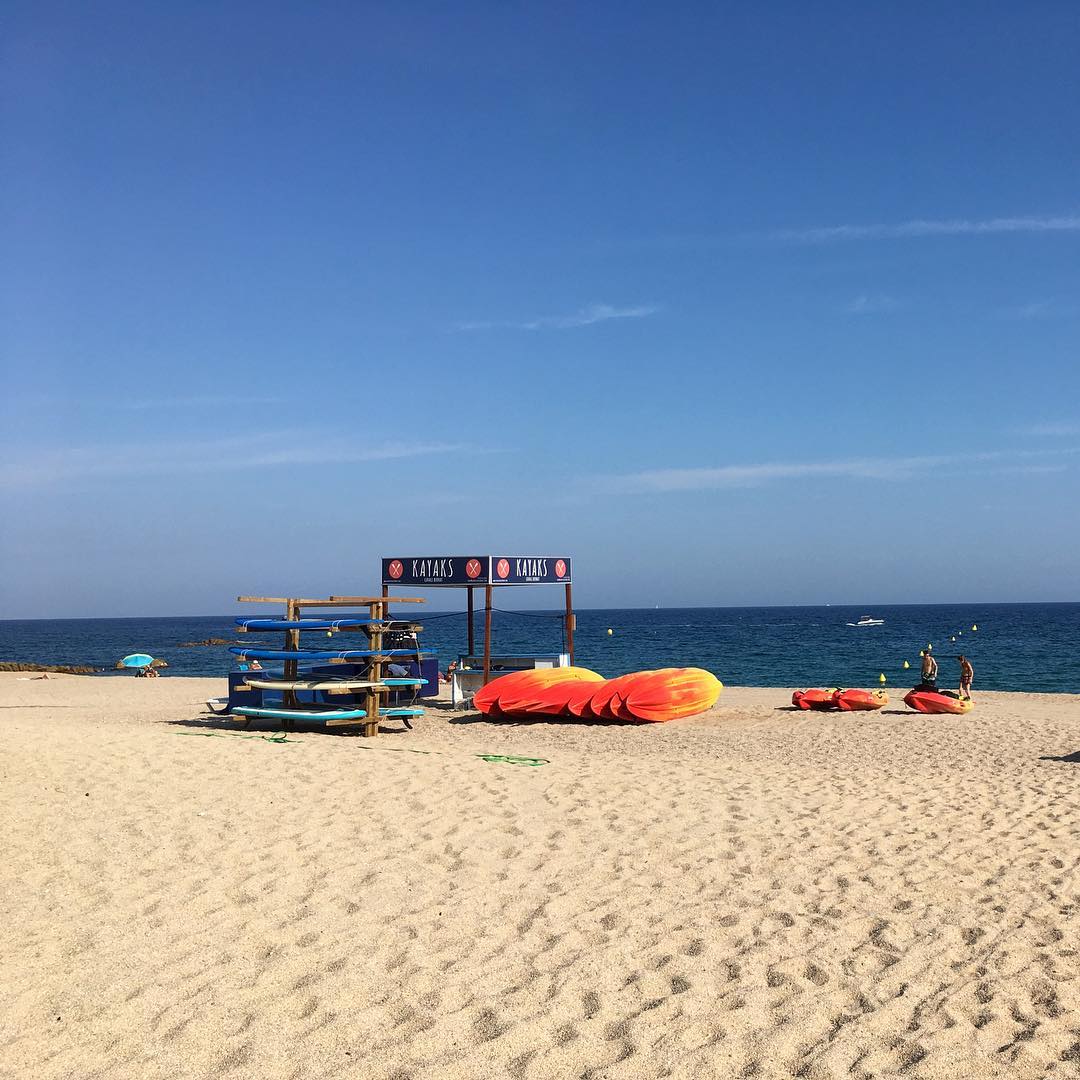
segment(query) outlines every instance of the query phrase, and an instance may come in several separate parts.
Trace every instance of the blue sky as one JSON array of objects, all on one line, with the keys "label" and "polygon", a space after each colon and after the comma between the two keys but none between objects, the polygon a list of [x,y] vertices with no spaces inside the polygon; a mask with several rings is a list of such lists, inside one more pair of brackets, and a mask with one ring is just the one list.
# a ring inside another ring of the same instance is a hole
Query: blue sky
[{"label": "blue sky", "polygon": [[[0,616],[224,613],[238,592],[364,591],[377,583],[379,556],[490,551],[572,553],[580,605],[1069,600],[1080,599],[1080,374],[1079,10],[1070,3],[914,5],[658,5],[69,4],[9,4],[0,41],[0,500]],[[527,589],[521,606],[555,599]]]}]

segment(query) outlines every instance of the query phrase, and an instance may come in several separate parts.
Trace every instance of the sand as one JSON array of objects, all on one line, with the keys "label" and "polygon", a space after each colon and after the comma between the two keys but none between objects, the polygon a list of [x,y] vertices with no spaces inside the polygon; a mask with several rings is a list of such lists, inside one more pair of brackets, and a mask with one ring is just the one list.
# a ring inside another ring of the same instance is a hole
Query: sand
[{"label": "sand", "polygon": [[[1,867],[0,1074],[5,1077],[586,1078],[659,1077],[1030,1078],[1080,1076],[1080,962],[1077,937],[1080,848],[1080,696],[980,694],[969,717],[790,712],[785,690],[727,689],[715,710],[691,721],[649,726],[500,723],[434,709],[408,733],[361,737],[308,730],[279,743],[233,735],[234,725],[203,716],[200,702],[223,691],[222,680],[55,677],[43,682],[0,676],[4,856]],[[481,752],[547,759],[536,767],[480,759]]]}]

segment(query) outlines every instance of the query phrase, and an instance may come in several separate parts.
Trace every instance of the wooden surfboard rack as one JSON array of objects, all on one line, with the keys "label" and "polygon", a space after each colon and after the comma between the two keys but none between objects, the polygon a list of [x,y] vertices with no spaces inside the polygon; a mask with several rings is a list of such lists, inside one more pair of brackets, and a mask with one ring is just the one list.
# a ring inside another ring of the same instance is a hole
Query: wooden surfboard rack
[{"label": "wooden surfboard rack", "polygon": [[[327,727],[359,726],[367,737],[378,735],[380,716],[401,718],[408,726],[408,717],[422,715],[423,709],[411,707],[387,707],[379,702],[382,695],[408,685],[422,685],[422,680],[392,678],[384,681],[383,666],[391,661],[383,645],[383,634],[405,621],[389,618],[390,605],[424,603],[421,597],[382,596],[308,598],[256,596],[238,596],[237,601],[243,603],[283,605],[287,622],[299,621],[305,609],[335,609],[335,618],[341,617],[339,608],[366,609],[366,621],[354,629],[366,634],[370,656],[366,658],[367,672],[363,678],[341,679],[300,671],[298,659],[285,659],[282,679],[253,674],[244,680],[243,689],[281,690],[281,708],[244,706],[241,714],[247,722],[261,712],[280,715],[283,724],[290,726],[296,718],[319,719],[320,713],[328,712],[327,706],[297,701],[297,691],[312,691],[338,695],[351,694],[360,699],[355,710],[343,705],[332,718],[325,721]],[[296,653],[301,650],[301,636],[308,627],[284,630],[285,650]]]}]

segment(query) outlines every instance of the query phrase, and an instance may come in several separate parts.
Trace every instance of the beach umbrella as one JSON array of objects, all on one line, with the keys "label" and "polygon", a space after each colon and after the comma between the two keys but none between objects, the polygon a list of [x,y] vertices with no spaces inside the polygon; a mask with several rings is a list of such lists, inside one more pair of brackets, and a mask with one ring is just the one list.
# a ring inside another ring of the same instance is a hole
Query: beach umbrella
[{"label": "beach umbrella", "polygon": [[117,668],[137,669],[151,666],[154,662],[154,658],[147,654],[136,653],[127,655],[116,664]]}]

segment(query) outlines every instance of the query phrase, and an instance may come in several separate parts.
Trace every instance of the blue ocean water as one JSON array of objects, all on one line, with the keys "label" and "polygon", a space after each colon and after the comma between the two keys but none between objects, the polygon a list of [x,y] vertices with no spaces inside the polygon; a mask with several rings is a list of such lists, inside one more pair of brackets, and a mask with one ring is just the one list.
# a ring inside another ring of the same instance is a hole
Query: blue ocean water
[{"label": "blue ocean water", "polygon": [[[976,689],[1080,693],[1080,603],[1060,604],[908,605],[864,609],[847,607],[795,607],[584,610],[577,613],[576,661],[607,676],[662,666],[701,666],[731,685],[782,686],[831,685],[875,687],[882,672],[894,688],[918,682],[919,650],[932,642],[941,667],[939,682],[946,686],[958,678],[958,665],[952,658],[962,651],[974,662]],[[0,621],[0,660],[64,664],[89,664],[107,669],[128,652],[147,652],[167,660],[169,675],[222,676],[236,665],[224,646],[183,648],[181,642],[211,637],[232,638],[233,616],[205,617]],[[499,609],[494,616],[494,652],[506,654],[560,651],[564,642],[560,613],[517,613]],[[466,649],[465,614],[424,611],[422,644],[438,651],[443,665]],[[867,612],[886,621],[883,626],[860,628],[846,626]],[[280,648],[282,635],[243,635],[238,642],[251,645],[260,640]],[[304,635],[313,648],[327,639]],[[334,637],[335,648],[353,638]],[[480,644],[481,613],[477,615],[477,640]]]}]

